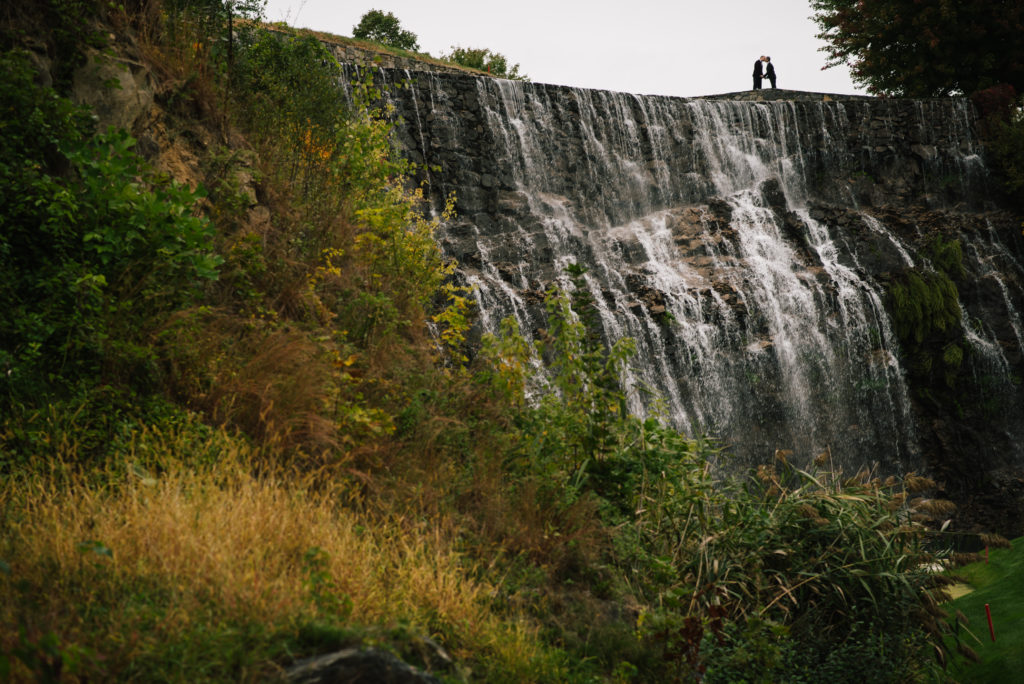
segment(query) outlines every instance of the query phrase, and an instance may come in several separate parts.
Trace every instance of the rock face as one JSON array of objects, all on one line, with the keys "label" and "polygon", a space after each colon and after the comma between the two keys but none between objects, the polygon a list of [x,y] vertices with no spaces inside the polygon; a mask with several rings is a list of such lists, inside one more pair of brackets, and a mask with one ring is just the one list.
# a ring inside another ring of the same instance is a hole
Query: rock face
[{"label": "rock face", "polygon": [[73,97],[76,102],[90,106],[97,116],[100,131],[110,126],[131,130],[139,117],[150,108],[154,100],[154,93],[148,69],[141,63],[122,58],[116,58],[94,50],[89,55],[86,65],[76,70],[73,86]]},{"label": "rock face", "polygon": [[[628,335],[637,341],[638,356],[625,381],[635,413],[664,412],[678,427],[719,437],[743,462],[760,462],[780,447],[810,458],[827,449],[847,470],[876,462],[883,471],[930,470],[949,479],[947,487],[977,490],[996,468],[1021,465],[1024,406],[1019,380],[1024,374],[1024,273],[1019,219],[1000,206],[973,131],[974,113],[966,100],[896,100],[818,95],[745,101],[745,95],[704,99],[652,97],[451,75],[381,70],[378,75],[395,105],[400,146],[420,167],[436,209],[450,191],[457,195],[458,217],[445,226],[439,240],[476,293],[481,330],[496,331],[500,320],[512,315],[528,337],[544,329],[543,292],[554,283],[569,286],[564,269],[570,263],[582,264],[607,342]],[[953,284],[951,301],[936,294]]]}]

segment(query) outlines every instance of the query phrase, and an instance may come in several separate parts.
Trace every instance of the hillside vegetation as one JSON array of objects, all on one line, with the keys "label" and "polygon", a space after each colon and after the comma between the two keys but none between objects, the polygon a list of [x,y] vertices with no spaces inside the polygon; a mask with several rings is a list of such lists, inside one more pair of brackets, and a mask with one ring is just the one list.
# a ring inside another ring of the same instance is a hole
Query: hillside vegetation
[{"label": "hillside vegetation", "polygon": [[[429,216],[404,160],[391,149],[386,103],[370,79],[342,86],[342,69],[315,39],[242,27],[218,0],[136,0],[120,5],[82,0],[51,0],[4,10],[0,84],[0,674],[15,680],[272,681],[297,659],[350,646],[383,648],[446,681],[921,681],[941,678],[952,623],[939,607],[942,580],[924,568],[946,554],[933,528],[950,513],[948,504],[928,498],[926,478],[888,479],[835,471],[826,452],[811,473],[796,469],[780,451],[771,463],[737,479],[711,469],[721,446],[627,414],[617,378],[633,352],[628,340],[606,350],[592,332],[593,308],[581,288],[547,293],[549,326],[541,354],[554,368],[554,386],[538,387],[528,346],[510,321],[478,350],[466,346],[474,301],[432,239],[442,217]],[[131,131],[100,128],[91,112],[70,100],[75,75],[106,62],[148,74],[154,99]]]}]

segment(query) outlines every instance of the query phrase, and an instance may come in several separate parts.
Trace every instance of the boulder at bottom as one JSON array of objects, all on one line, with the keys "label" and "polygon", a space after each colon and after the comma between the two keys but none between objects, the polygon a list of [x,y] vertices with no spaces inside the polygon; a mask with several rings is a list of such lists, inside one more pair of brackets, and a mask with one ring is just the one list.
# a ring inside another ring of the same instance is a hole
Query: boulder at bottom
[{"label": "boulder at bottom", "polygon": [[340,651],[299,661],[287,670],[285,675],[286,681],[296,684],[440,684],[438,679],[405,663],[392,654],[382,650],[350,648]]}]

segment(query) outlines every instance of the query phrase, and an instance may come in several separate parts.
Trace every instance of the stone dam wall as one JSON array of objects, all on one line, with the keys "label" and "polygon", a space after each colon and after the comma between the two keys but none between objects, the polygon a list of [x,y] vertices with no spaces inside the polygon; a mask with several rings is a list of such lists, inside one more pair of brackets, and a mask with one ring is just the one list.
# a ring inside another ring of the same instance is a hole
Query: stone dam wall
[{"label": "stone dam wall", "polygon": [[[547,324],[543,302],[550,286],[571,287],[565,267],[581,264],[606,343],[628,336],[637,342],[637,357],[623,379],[633,413],[660,416],[688,432],[714,436],[741,462],[764,462],[779,448],[806,462],[824,451],[849,470],[872,464],[884,473],[925,469],[944,478],[954,497],[964,502],[1024,464],[1024,324],[1024,273],[1019,218],[1003,205],[974,129],[975,113],[965,99],[899,100],[768,90],[694,99],[646,96],[406,69],[378,69],[374,72],[396,114],[396,142],[418,166],[434,211],[454,192],[458,216],[445,224],[437,238],[478,301],[478,333],[497,331],[501,319],[513,317],[529,340],[543,341]],[[936,250],[955,243],[963,270],[954,273],[960,323],[913,338],[893,293],[915,278],[931,282],[940,277]],[[538,363],[537,392],[545,391],[544,367]]]}]

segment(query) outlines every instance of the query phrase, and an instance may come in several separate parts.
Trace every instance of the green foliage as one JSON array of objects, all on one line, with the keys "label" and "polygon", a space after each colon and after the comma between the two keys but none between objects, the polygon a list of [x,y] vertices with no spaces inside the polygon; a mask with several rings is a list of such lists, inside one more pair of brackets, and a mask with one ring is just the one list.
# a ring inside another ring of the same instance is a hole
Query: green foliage
[{"label": "green foliage", "polygon": [[[291,275],[303,303],[269,326],[286,324],[289,317],[317,327],[316,346],[335,370],[329,379],[329,396],[316,400],[325,406],[341,444],[352,447],[389,436],[398,424],[409,428],[402,387],[371,391],[362,378],[381,351],[422,339],[428,316],[436,324],[446,362],[461,367],[466,355],[462,345],[468,325],[469,300],[449,281],[455,265],[444,261],[433,234],[440,222],[453,216],[454,197],[438,218],[426,219],[422,191],[409,182],[411,164],[393,151],[391,114],[370,73],[346,85],[342,68],[318,40],[259,31],[250,45],[240,52],[234,87],[243,105],[238,110],[239,119],[255,140],[266,168],[262,181],[288,197],[289,212],[277,214],[275,232],[261,245],[238,238],[231,252],[231,274],[238,290],[251,293],[250,304],[258,309],[274,295],[262,291],[280,286]],[[378,374],[401,374],[401,364],[392,363]],[[386,408],[375,403],[383,396],[392,404]]]},{"label": "green foliage", "polygon": [[787,627],[757,618],[752,618],[744,624],[732,623],[720,629],[718,633],[706,634],[701,645],[707,663],[703,681],[709,684],[743,682],[750,684],[769,684],[781,681],[794,684],[805,681],[794,669],[795,644],[789,637]]},{"label": "green foliage", "polygon": [[339,82],[343,74],[336,60],[321,42],[310,36],[284,36],[260,30],[253,41],[239,56],[238,71],[235,75],[239,96],[244,102],[243,114],[247,123],[260,137],[283,133],[293,137],[297,135],[295,131],[281,130],[281,126],[302,126],[301,136],[310,125],[317,130],[318,139],[311,141],[323,143],[319,129],[330,130],[349,107]]},{"label": "green foliage", "polygon": [[392,13],[373,9],[364,14],[357,25],[353,29],[353,38],[372,41],[404,50],[415,51],[419,48],[417,35],[402,28],[399,19]]},{"label": "green foliage", "polygon": [[378,188],[385,191],[373,197],[355,195],[354,201],[358,204],[355,215],[363,228],[354,239],[353,250],[367,270],[363,282],[364,292],[374,295],[386,295],[400,313],[407,315],[413,311],[422,312],[454,268],[454,264],[444,265],[434,234],[439,221],[425,219],[421,212],[422,195],[420,190],[410,192],[400,185],[400,179],[383,182]]},{"label": "green foliage", "polygon": [[[185,422],[185,414],[180,407],[159,396],[149,396],[109,385],[91,385],[83,380],[68,399],[47,398],[49,402],[41,407],[26,403],[12,406],[0,419],[0,473],[8,474],[33,465],[52,464],[98,465],[104,463],[107,457],[121,449],[134,448],[140,459],[146,459],[148,448],[143,442],[134,443],[134,435],[148,423],[158,424],[169,429]],[[199,462],[214,461],[222,455],[219,449],[200,450],[195,444],[189,444],[190,454]]]},{"label": "green foliage", "polygon": [[469,361],[464,348],[466,341],[466,333],[470,326],[470,314],[475,302],[466,296],[471,294],[471,288],[456,285],[450,282],[444,284],[441,289],[446,302],[445,306],[431,317],[432,322],[437,326],[438,335],[447,361],[460,367]]},{"label": "green foliage", "polygon": [[827,66],[849,64],[853,81],[874,93],[910,97],[942,96],[955,93],[966,94],[1000,83],[1009,83],[1019,90],[1024,89],[1024,46],[1018,38],[1024,29],[1024,3],[1018,1],[994,3],[989,0],[964,0],[957,2],[921,2],[917,0],[812,0],[813,17],[821,30],[818,37],[826,42]]},{"label": "green foliage", "polygon": [[122,130],[92,135],[89,114],[33,82],[31,65],[23,55],[13,51],[0,57],[0,95],[5,103],[0,126],[0,326],[5,332],[0,358],[4,374],[1,401],[34,397],[123,366],[128,370],[152,363],[137,338],[149,319],[192,301],[203,281],[216,278],[219,258],[212,254],[210,225],[193,214],[195,202],[202,194],[153,175],[132,149],[135,141]]},{"label": "green foliage", "polygon": [[244,105],[240,110],[245,126],[262,139],[275,142],[275,171],[289,182],[297,185],[303,198],[310,198],[319,191],[315,179],[325,177],[329,163],[341,157],[335,145],[338,126],[344,126],[350,105],[341,86],[342,70],[336,60],[321,42],[311,37],[283,36],[260,30],[251,45],[240,52],[234,77],[235,87]]},{"label": "green foliage", "polygon": [[957,289],[952,280],[942,272],[932,272],[920,273],[909,269],[901,279],[894,283],[891,290],[897,333],[902,340],[911,340],[919,346],[934,333],[943,333],[956,325],[960,319],[960,309]]},{"label": "green foliage", "polygon": [[[422,220],[422,193],[406,187],[410,164],[391,150],[389,112],[379,104],[381,97],[369,74],[351,85],[348,95],[342,85],[343,70],[322,43],[311,37],[285,37],[261,31],[252,45],[239,55],[237,86],[245,102],[245,123],[265,145],[264,150],[279,183],[292,189],[302,213],[298,246],[307,260],[327,249],[339,249],[350,258],[360,258],[369,269],[361,308],[380,309],[371,299],[382,285],[398,299],[421,304],[433,296],[445,274],[431,232],[437,223]],[[331,232],[345,219],[364,227],[352,244],[340,244],[341,235]],[[450,206],[442,220],[452,215]]]},{"label": "green foliage", "polygon": [[501,321],[498,334],[486,333],[482,336],[480,350],[478,356],[481,362],[475,370],[475,377],[478,382],[488,387],[499,398],[503,405],[518,410],[525,402],[527,386],[533,370],[530,346],[523,337],[515,319],[510,317]]},{"label": "green foliage", "polygon": [[1024,206],[1024,97],[1019,97],[998,111],[990,112],[987,118],[986,144],[1006,190],[1014,201]]},{"label": "green foliage", "polygon": [[26,38],[34,42],[42,41],[45,45],[55,89],[63,94],[70,92],[73,74],[85,61],[85,48],[102,48],[107,42],[107,35],[96,28],[96,21],[104,8],[103,4],[92,0],[37,0],[33,2],[9,3],[0,22],[0,51],[5,51],[25,45]]},{"label": "green foliage", "polygon": [[94,653],[88,649],[74,644],[65,646],[61,644],[58,636],[51,631],[30,640],[24,627],[19,630],[17,645],[8,653],[0,652],[0,674],[6,679],[10,674],[10,660],[17,659],[33,675],[34,681],[46,684],[57,684],[64,680],[64,675],[78,675],[82,673],[84,664],[94,659]]},{"label": "green foliage", "polygon": [[746,681],[776,681],[783,672],[785,681],[818,681],[824,667],[839,681],[862,681],[871,665],[872,681],[907,681],[928,668],[930,655],[925,649],[931,627],[942,614],[930,589],[931,579],[923,564],[931,561],[925,528],[914,524],[897,482],[887,487],[862,475],[850,480],[830,471],[814,473],[794,469],[781,454],[774,467],[763,466],[745,486],[726,481],[703,493],[685,520],[686,535],[679,534],[671,563],[659,581],[661,599],[641,619],[641,633],[662,644],[663,654],[692,675],[706,667],[709,681],[731,681],[742,668],[753,668]]},{"label": "green foliage", "polygon": [[[387,113],[375,104],[381,98],[370,77],[352,84],[349,96],[341,84],[343,73],[337,62],[320,42],[311,37],[285,37],[263,31],[239,57],[237,87],[245,101],[244,122],[265,145],[264,156],[273,162],[274,180],[292,189],[302,215],[295,244],[302,258],[327,257],[309,279],[311,290],[326,301],[331,297],[325,289],[355,258],[365,272],[360,293],[351,293],[345,304],[366,331],[363,342],[382,318],[393,321],[411,306],[421,306],[433,296],[446,272],[432,238],[433,223],[422,219],[420,212],[421,193],[404,187],[409,163],[392,153]],[[358,223],[362,227],[350,242],[333,232],[344,219]],[[337,313],[340,299],[326,304]]]},{"label": "green foliage", "polygon": [[[1024,536],[1005,544],[1006,548],[991,548],[983,559],[955,570],[955,576],[966,583],[972,591],[948,603],[945,608],[957,616],[956,633],[947,637],[947,646],[956,652],[951,664],[951,674],[962,682],[1001,682],[1014,680],[1024,666],[1024,651],[1018,647],[1024,637],[1024,586],[1020,581],[1024,568]],[[987,604],[992,616],[995,640],[990,636],[985,608]]]},{"label": "green foliage", "polygon": [[302,561],[307,577],[305,585],[312,603],[320,613],[343,624],[348,618],[353,608],[351,599],[339,591],[329,571],[329,556],[326,551],[318,547],[312,547],[303,552]]},{"label": "green foliage", "polygon": [[259,20],[263,15],[268,0],[165,0],[165,7],[172,12],[181,12],[190,11],[197,14],[203,14],[213,17],[223,17],[234,16],[249,20]]},{"label": "green foliage", "polygon": [[514,80],[529,80],[526,74],[519,75],[519,65],[515,64],[510,66],[507,59],[503,54],[491,51],[485,48],[467,48],[452,46],[451,52],[441,55],[441,58],[469,68],[477,69],[498,77]]},{"label": "green foliage", "polygon": [[[521,456],[551,477],[579,486],[586,477],[587,467],[615,451],[622,435],[618,428],[627,417],[625,396],[620,386],[620,378],[628,360],[634,354],[635,346],[631,339],[620,340],[606,350],[596,331],[595,312],[584,281],[585,269],[572,265],[569,270],[573,281],[572,296],[556,288],[548,291],[546,304],[549,328],[544,339],[538,346],[538,352],[548,360],[553,384],[536,409],[521,413],[521,429],[532,438]],[[524,368],[522,360],[512,360],[513,365]]]},{"label": "green foliage", "polygon": [[[238,42],[245,44],[251,39],[252,27],[262,20],[267,0],[164,0],[164,7],[170,17],[169,27],[171,31],[176,31],[183,25],[182,18],[187,17],[198,24],[199,31],[195,36],[199,38],[206,49],[210,49],[213,59],[218,62],[218,67],[230,71],[233,66],[235,49]],[[244,19],[240,24],[235,22],[236,18]]]},{"label": "green foliage", "polygon": [[930,387],[944,393],[954,388],[968,347],[961,324],[962,315],[955,280],[962,280],[965,276],[962,260],[962,250],[958,240],[945,241],[937,235],[923,252],[930,259],[932,270],[908,269],[894,279],[890,286],[890,302],[896,332],[910,362],[910,372]]}]

